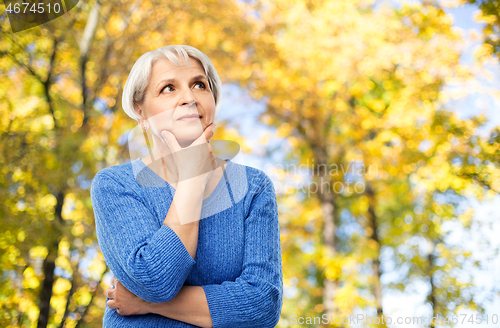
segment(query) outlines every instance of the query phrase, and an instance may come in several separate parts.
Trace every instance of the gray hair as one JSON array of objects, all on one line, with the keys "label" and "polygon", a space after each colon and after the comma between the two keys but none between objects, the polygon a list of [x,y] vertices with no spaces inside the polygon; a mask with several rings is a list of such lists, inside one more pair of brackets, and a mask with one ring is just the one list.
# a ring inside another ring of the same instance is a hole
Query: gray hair
[{"label": "gray hair", "polygon": [[176,65],[180,65],[180,57],[189,63],[189,56],[199,61],[204,70],[208,80],[210,89],[214,97],[215,103],[215,116],[218,113],[221,105],[221,88],[222,86],[220,78],[215,68],[208,57],[201,51],[193,47],[186,45],[169,45],[148,52],[142,55],[133,66],[131,71],[125,84],[122,96],[122,106],[127,115],[135,120],[142,119],[134,108],[134,104],[141,104],[144,102],[145,92],[150,80],[153,64],[160,59],[167,58],[172,63]]}]

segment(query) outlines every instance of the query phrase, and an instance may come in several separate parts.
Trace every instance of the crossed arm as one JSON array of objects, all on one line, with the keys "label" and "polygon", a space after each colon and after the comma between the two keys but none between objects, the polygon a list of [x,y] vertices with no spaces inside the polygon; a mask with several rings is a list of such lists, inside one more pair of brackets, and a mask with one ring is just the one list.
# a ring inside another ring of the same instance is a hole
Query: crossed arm
[{"label": "crossed arm", "polygon": [[201,327],[213,327],[206,296],[202,286],[183,286],[180,291],[171,301],[162,303],[154,303],[148,302],[138,297],[129,291],[114,277],[112,281],[113,288],[106,290],[106,295],[109,299],[107,303],[109,308],[114,309],[121,315],[138,315],[152,313],[160,315]]}]

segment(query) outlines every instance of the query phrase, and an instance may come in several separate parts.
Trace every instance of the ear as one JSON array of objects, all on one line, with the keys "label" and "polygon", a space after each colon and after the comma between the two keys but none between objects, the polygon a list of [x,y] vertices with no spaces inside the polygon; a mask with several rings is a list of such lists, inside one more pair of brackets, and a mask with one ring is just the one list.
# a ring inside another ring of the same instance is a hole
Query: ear
[{"label": "ear", "polygon": [[136,103],[133,104],[134,108],[134,109],[139,116],[144,117],[143,115],[142,106],[140,104]]}]

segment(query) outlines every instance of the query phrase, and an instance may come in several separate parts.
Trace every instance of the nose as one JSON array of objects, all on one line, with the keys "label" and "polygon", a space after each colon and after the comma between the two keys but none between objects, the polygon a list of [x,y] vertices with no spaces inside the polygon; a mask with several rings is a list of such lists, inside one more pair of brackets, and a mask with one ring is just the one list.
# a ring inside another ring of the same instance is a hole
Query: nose
[{"label": "nose", "polygon": [[187,90],[182,93],[181,104],[181,106],[186,105],[194,105],[196,102],[196,100],[193,93],[191,89],[188,88]]}]

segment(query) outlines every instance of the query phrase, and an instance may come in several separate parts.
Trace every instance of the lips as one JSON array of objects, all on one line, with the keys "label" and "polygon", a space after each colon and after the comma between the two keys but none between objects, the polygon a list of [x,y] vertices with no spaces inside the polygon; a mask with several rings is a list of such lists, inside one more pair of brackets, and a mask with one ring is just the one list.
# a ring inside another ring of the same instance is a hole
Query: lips
[{"label": "lips", "polygon": [[184,115],[178,118],[178,120],[180,120],[190,118],[200,118],[202,117],[198,114],[186,114],[188,115]]}]

